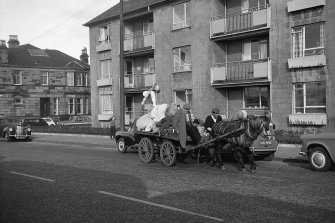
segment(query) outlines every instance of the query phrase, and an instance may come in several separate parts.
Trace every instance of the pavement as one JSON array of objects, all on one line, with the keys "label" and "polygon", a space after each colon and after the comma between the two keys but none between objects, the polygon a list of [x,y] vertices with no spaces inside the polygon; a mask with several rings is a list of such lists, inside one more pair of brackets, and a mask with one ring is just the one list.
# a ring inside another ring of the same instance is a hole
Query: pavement
[{"label": "pavement", "polygon": [[[64,144],[74,144],[78,145],[83,144],[84,145],[90,144],[95,147],[114,148],[116,149],[117,147],[116,141],[109,136],[95,135],[91,135],[69,134],[45,133],[40,133],[36,132],[32,134],[34,138],[33,141],[42,142],[50,142]],[[283,144],[279,143],[277,148],[277,152],[275,154],[275,159],[279,160],[290,159],[307,159],[299,154],[301,145],[297,144]]]}]

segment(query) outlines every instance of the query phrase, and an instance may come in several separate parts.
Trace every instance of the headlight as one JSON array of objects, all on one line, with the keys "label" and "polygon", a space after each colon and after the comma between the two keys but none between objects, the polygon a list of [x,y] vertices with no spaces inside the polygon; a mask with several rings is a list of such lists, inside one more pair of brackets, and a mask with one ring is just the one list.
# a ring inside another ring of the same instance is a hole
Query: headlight
[{"label": "headlight", "polygon": [[13,128],[9,128],[9,131],[13,131]]},{"label": "headlight", "polygon": [[31,130],[31,128],[27,128],[27,131],[30,132]]}]

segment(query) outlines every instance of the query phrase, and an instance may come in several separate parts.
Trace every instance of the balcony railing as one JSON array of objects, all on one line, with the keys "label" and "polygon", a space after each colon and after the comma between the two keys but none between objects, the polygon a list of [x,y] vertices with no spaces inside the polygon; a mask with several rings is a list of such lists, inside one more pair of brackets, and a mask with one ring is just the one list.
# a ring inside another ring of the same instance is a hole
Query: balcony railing
[{"label": "balcony railing", "polygon": [[154,73],[145,73],[143,74],[125,74],[124,80],[125,88],[134,88],[138,89],[139,88],[150,87],[154,84],[156,79],[154,78],[156,77]]},{"label": "balcony railing", "polygon": [[242,61],[232,62],[226,63],[216,64],[211,67],[211,85],[219,85],[224,84],[230,82],[234,82],[250,80],[255,80],[262,79],[271,80],[271,61],[268,57],[267,59],[248,61]]},{"label": "balcony railing", "polygon": [[260,7],[247,9],[214,17],[211,21],[210,26],[211,33],[210,34],[212,39],[218,36],[240,33],[248,32],[260,29],[269,28],[271,19],[271,10],[268,4]]},{"label": "balcony railing", "polygon": [[148,32],[150,33],[143,33],[136,35],[131,35],[125,36],[124,41],[124,51],[129,51],[129,52],[147,49],[154,49],[155,47],[155,36],[153,32]]}]

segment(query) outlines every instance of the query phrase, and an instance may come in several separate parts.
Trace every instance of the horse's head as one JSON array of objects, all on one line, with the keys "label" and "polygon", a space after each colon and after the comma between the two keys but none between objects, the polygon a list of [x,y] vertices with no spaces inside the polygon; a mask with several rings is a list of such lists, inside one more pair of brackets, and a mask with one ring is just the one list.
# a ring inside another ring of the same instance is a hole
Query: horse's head
[{"label": "horse's head", "polygon": [[267,116],[254,116],[249,118],[248,117],[249,127],[249,132],[251,136],[251,138],[256,138],[260,135],[268,135],[269,130],[274,127],[273,123],[271,121],[271,117]]}]

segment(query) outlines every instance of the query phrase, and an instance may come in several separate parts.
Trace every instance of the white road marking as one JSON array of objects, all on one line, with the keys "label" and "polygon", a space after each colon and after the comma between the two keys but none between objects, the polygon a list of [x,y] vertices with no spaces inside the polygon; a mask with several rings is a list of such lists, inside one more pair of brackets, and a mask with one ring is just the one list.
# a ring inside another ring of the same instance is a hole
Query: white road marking
[{"label": "white road marking", "polygon": [[192,215],[198,216],[209,219],[221,222],[225,221],[224,220],[219,218],[209,216],[197,213],[192,212],[177,208],[160,204],[155,203],[138,199],[121,195],[103,191],[96,191],[99,193],[116,197],[133,201],[141,203],[158,207],[174,211],[176,211]]},{"label": "white road marking", "polygon": [[36,176],[26,174],[13,171],[10,171],[10,173],[23,176],[32,178],[46,181],[50,182],[54,182],[55,180],[44,178]]}]

